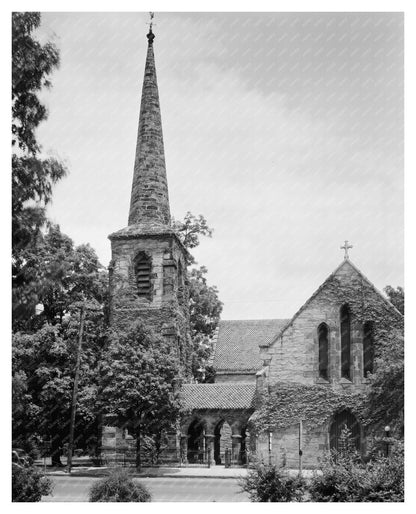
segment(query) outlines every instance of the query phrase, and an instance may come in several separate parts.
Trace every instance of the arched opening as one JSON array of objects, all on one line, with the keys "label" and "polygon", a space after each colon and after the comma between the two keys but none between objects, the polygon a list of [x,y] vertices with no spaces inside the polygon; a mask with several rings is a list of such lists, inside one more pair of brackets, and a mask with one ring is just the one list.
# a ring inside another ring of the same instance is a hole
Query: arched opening
[{"label": "arched opening", "polygon": [[350,311],[347,303],[341,307],[340,314],[340,321],[341,343],[341,377],[351,380],[351,338],[350,315]]},{"label": "arched opening", "polygon": [[232,431],[230,425],[224,420],[220,420],[216,426],[214,432],[214,460],[216,464],[225,464],[225,451],[232,451]]},{"label": "arched opening", "polygon": [[[361,432],[360,425],[356,417],[348,410],[342,410],[335,415],[330,427],[330,450],[334,449],[338,452],[344,452],[350,449],[349,445],[359,451],[361,446]],[[345,437],[347,433],[345,429],[348,429],[350,438]]]},{"label": "arched opening", "polygon": [[200,419],[195,419],[190,425],[188,429],[188,438],[187,459],[189,463],[201,463],[203,462],[205,447],[204,449],[205,443],[204,437],[205,433],[205,428],[203,423]]},{"label": "arched opening", "polygon": [[240,455],[239,462],[242,466],[243,465],[247,464],[247,455],[246,438],[247,436],[246,431],[247,427],[244,427],[241,431],[241,437],[242,435],[241,442]]},{"label": "arched opening", "polygon": [[321,323],[318,328],[319,354],[319,377],[328,380],[329,376],[328,366],[329,364],[329,347],[328,334],[329,332],[328,327],[325,323]]},{"label": "arched opening", "polygon": [[149,256],[143,252],[139,252],[135,258],[134,263],[134,270],[136,279],[137,291],[138,296],[146,298],[151,300],[151,260]]},{"label": "arched opening", "polygon": [[373,373],[374,363],[374,327],[372,321],[368,321],[364,323],[363,330],[363,369],[364,377],[366,377],[368,373]]}]

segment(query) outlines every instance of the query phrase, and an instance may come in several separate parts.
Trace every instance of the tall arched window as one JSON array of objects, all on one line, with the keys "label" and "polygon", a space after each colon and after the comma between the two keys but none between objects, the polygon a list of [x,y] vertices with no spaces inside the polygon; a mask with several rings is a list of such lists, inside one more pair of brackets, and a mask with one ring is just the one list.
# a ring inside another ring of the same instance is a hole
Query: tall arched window
[{"label": "tall arched window", "polygon": [[150,299],[151,293],[151,282],[150,278],[151,272],[151,258],[142,252],[136,256],[135,263],[135,272],[137,288],[137,293],[139,297],[144,297]]},{"label": "tall arched window", "polygon": [[183,285],[183,270],[181,262],[179,260],[178,265],[178,287],[182,287]]},{"label": "tall arched window", "polygon": [[373,373],[374,361],[374,329],[373,322],[368,321],[364,323],[363,330],[363,367],[364,377],[369,373]]},{"label": "tall arched window", "polygon": [[328,380],[329,349],[328,336],[329,331],[328,327],[325,323],[321,323],[318,328],[319,353],[319,376],[324,379]]},{"label": "tall arched window", "polygon": [[341,307],[340,314],[341,343],[341,377],[351,379],[351,374],[350,370],[351,366],[351,346],[350,313],[349,306],[346,304]]}]

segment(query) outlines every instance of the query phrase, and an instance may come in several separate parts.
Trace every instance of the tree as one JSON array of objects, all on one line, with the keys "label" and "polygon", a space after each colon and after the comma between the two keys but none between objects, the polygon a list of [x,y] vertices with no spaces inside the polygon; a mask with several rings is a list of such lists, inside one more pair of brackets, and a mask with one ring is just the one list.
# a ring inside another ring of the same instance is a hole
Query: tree
[{"label": "tree", "polygon": [[[211,339],[218,325],[222,308],[222,304],[218,297],[218,289],[214,286],[208,286],[206,276],[207,271],[206,267],[202,266],[203,267],[190,269],[189,278],[190,316],[190,321],[193,344],[193,355],[192,370],[195,377],[199,377],[198,369],[204,367],[209,372],[206,365],[212,350]],[[206,375],[205,380],[209,379]]]},{"label": "tree", "polygon": [[391,286],[387,285],[384,289],[384,291],[388,297],[389,301],[396,307],[399,312],[404,315],[404,301],[405,303],[404,294],[404,290],[403,288],[399,286],[395,289]]},{"label": "tree", "polygon": [[[195,216],[190,212],[188,211],[185,216],[183,221],[173,219],[172,225],[186,248],[191,249],[197,247],[200,243],[199,239],[201,235],[203,236],[212,237],[213,230],[209,227],[206,220],[203,215]],[[195,262],[191,256],[191,263]]]},{"label": "tree", "polygon": [[[106,271],[100,263],[94,250],[87,244],[75,247],[72,240],[66,235],[61,232],[58,225],[50,225],[48,231],[45,235],[39,234],[36,245],[32,249],[27,248],[24,253],[25,260],[20,269],[20,276],[22,280],[16,283],[13,290],[15,313],[14,330],[31,330],[42,325],[45,321],[52,324],[62,322],[63,317],[68,313],[73,303],[87,299],[94,300],[103,305],[107,302],[108,276]],[[42,315],[35,315],[34,306],[40,304],[43,308]]]},{"label": "tree", "polygon": [[[12,266],[14,314],[23,317],[29,312],[33,312],[34,305],[25,303],[25,298],[21,298],[15,289],[22,287],[28,277],[22,268],[26,266],[35,249],[40,232],[46,221],[46,206],[51,200],[53,185],[66,175],[67,171],[66,167],[56,159],[40,157],[41,146],[36,142],[35,131],[39,124],[47,118],[47,111],[37,96],[42,87],[50,87],[49,76],[59,63],[59,52],[52,43],[40,44],[33,36],[34,30],[39,27],[41,19],[40,13],[32,12],[12,13],[12,198]],[[20,303],[20,312],[16,307]]]},{"label": "tree", "polygon": [[136,467],[140,469],[141,465],[141,440],[144,435],[156,435],[163,430],[171,428],[175,425],[180,406],[175,386],[177,379],[180,375],[180,368],[178,356],[173,346],[162,337],[156,335],[142,324],[138,323],[128,328],[125,332],[110,330],[108,347],[104,353],[101,366],[101,391],[100,400],[104,413],[112,416],[118,426],[126,426],[133,432],[136,440]]},{"label": "tree", "polygon": [[[206,275],[208,271],[205,266],[192,268],[188,273],[189,283],[190,321],[193,344],[192,371],[195,378],[201,380],[200,368],[205,370],[205,381],[212,382],[215,374],[213,368],[207,365],[212,349],[212,337],[218,325],[223,305],[218,296],[218,289],[214,286],[208,286]],[[211,237],[213,232],[203,215],[195,216],[191,213],[187,212],[182,222],[174,220],[173,225],[185,247],[189,249],[197,247],[200,243],[200,236]],[[196,264],[195,260],[191,257],[189,264]]]},{"label": "tree", "polygon": [[404,342],[403,337],[398,331],[391,331],[385,339],[383,346],[375,361],[375,370],[373,374],[369,375],[370,386],[366,401],[366,417],[376,431],[385,425],[391,425],[399,436],[403,436],[404,422]]},{"label": "tree", "polygon": [[[52,465],[61,465],[60,460],[63,445],[68,440],[70,412],[79,325],[79,305],[74,305],[73,310],[63,322],[54,325],[46,324],[36,332],[28,333],[17,332],[13,336],[12,347],[13,396],[12,423],[13,439],[14,445],[30,450],[30,441],[45,438],[52,440]],[[88,438],[97,434],[97,418],[98,370],[104,339],[103,317],[100,306],[89,302],[87,306],[87,314],[85,323],[83,347],[81,355],[80,377],[77,414],[75,430],[78,447],[86,446]]]}]

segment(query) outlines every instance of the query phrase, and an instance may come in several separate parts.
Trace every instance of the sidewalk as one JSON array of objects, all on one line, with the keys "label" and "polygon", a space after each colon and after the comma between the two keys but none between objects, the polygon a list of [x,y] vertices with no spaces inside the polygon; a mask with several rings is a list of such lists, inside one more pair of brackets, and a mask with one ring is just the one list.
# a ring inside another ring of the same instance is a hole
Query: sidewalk
[{"label": "sidewalk", "polygon": [[[135,477],[152,478],[162,477],[177,478],[211,478],[234,479],[247,476],[249,470],[247,468],[237,467],[226,468],[220,465],[214,465],[211,467],[166,467],[150,468],[144,467],[139,474],[134,468],[121,468],[131,471],[131,475]],[[107,476],[114,467],[88,467],[77,467],[73,468],[70,475],[66,472],[65,468],[51,468],[46,470],[46,474],[50,476],[97,477],[102,477]],[[304,478],[310,478],[314,475],[314,470],[303,470],[302,474]],[[299,470],[287,470],[290,475],[297,475]]]},{"label": "sidewalk", "polygon": [[[181,478],[226,478],[235,479],[247,475],[247,468],[226,468],[223,466],[215,465],[209,468],[207,467],[169,467],[147,468],[145,466],[139,474],[134,468],[123,468],[121,469],[131,470],[134,477],[158,477]],[[46,474],[50,476],[55,476],[94,477],[100,477],[107,476],[114,467],[74,467],[69,476],[65,468],[46,468]]]}]

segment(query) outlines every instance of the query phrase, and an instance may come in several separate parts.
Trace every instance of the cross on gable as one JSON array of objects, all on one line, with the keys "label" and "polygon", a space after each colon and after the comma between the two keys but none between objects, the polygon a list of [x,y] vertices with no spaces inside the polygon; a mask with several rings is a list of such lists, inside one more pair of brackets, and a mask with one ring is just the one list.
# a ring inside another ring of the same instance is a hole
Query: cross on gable
[{"label": "cross on gable", "polygon": [[348,240],[345,240],[344,243],[344,245],[339,248],[342,249],[345,251],[344,259],[346,260],[349,259],[348,250],[353,248],[353,245],[349,245],[348,242]]}]

